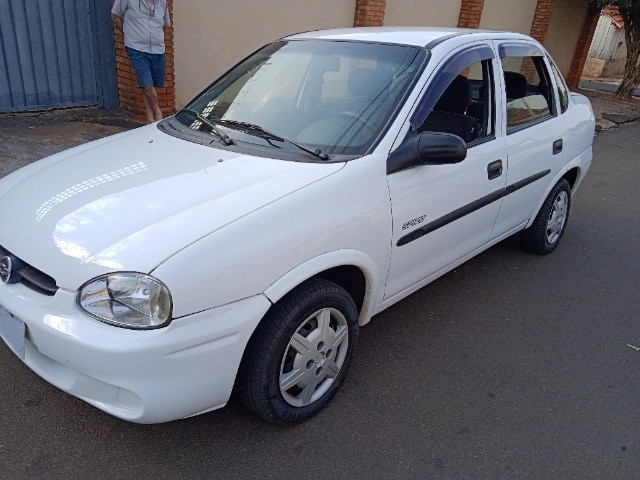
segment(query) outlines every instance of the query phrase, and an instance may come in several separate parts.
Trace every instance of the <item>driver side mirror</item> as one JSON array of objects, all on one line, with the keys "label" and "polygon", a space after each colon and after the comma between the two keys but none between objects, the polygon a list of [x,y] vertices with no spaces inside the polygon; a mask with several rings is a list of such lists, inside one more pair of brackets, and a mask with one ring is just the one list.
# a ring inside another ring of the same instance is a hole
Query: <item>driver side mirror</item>
[{"label": "driver side mirror", "polygon": [[417,134],[413,134],[402,143],[397,149],[390,153],[387,162],[387,174],[393,173],[422,165],[432,165],[453,164],[461,162],[466,158],[467,150],[465,143],[460,137],[449,133],[427,131]]}]

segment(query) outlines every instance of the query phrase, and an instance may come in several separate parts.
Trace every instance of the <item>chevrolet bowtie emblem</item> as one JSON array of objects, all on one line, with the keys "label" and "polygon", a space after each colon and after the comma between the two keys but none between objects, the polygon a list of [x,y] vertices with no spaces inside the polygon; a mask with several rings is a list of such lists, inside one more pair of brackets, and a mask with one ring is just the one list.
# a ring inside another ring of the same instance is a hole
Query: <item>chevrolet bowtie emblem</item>
[{"label": "chevrolet bowtie emblem", "polygon": [[11,257],[5,255],[0,261],[0,279],[3,283],[7,283],[10,281],[12,272],[13,264]]}]

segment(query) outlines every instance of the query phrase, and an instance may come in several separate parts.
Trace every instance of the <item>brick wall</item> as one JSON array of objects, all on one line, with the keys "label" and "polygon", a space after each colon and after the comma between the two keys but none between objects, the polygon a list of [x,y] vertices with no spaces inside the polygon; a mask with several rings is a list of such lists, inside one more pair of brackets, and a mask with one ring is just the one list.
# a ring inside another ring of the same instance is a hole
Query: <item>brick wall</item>
[{"label": "brick wall", "polygon": [[541,43],[544,43],[548,30],[555,0],[538,0],[537,3],[531,28],[530,35]]},{"label": "brick wall", "polygon": [[[114,31],[116,46],[116,59],[118,84],[120,104],[123,109],[131,113],[142,121],[146,121],[146,110],[141,91],[138,85],[136,74],[125,49],[123,33],[114,26]],[[168,0],[168,6],[172,25],[165,34],[166,57],[166,78],[165,87],[157,89],[159,105],[165,116],[173,114],[175,110],[175,87],[174,64],[173,27],[173,0]]]},{"label": "brick wall", "polygon": [[457,26],[460,28],[472,28],[477,29],[479,27],[484,6],[484,0],[462,0]]},{"label": "brick wall", "polygon": [[[530,32],[530,36],[542,43],[544,43],[549,27],[552,12],[555,0],[537,0],[536,8],[535,10]],[[526,76],[529,83],[532,83],[537,77],[537,72],[532,61],[524,64],[521,72]]]},{"label": "brick wall", "polygon": [[580,81],[589,50],[599,18],[599,10],[590,2],[588,12],[584,22],[570,69],[566,80],[570,88],[577,88]]},{"label": "brick wall", "polygon": [[384,22],[386,0],[356,0],[354,23],[354,27],[369,26],[382,26]]}]

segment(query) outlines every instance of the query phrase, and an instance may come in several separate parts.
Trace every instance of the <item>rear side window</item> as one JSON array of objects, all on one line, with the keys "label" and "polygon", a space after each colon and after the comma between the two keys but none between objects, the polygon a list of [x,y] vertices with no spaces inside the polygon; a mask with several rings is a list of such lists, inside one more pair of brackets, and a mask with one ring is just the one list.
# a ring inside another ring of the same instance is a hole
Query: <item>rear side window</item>
[{"label": "rear side window", "polygon": [[559,100],[560,99],[561,113],[565,113],[568,108],[569,100],[569,91],[567,86],[562,76],[555,65],[556,64],[551,63],[551,69],[555,78]]},{"label": "rear side window", "polygon": [[504,73],[507,121],[507,133],[522,129],[550,118],[555,112],[555,104],[549,74],[542,56],[505,56],[501,60]]}]

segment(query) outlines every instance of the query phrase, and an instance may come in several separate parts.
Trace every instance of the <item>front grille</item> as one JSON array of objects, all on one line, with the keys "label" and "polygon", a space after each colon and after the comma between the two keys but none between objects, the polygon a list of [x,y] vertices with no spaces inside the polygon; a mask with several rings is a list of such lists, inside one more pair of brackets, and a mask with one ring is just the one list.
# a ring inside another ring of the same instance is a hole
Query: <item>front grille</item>
[{"label": "front grille", "polygon": [[9,251],[0,246],[0,258],[7,256],[11,257],[13,264],[18,266],[16,273],[19,277],[19,281],[16,283],[20,283],[38,293],[49,296],[53,296],[58,289],[55,279],[41,271],[28,264],[9,252]]}]

